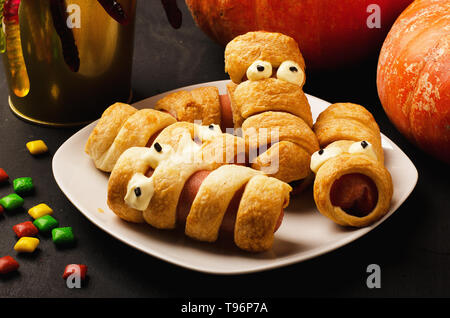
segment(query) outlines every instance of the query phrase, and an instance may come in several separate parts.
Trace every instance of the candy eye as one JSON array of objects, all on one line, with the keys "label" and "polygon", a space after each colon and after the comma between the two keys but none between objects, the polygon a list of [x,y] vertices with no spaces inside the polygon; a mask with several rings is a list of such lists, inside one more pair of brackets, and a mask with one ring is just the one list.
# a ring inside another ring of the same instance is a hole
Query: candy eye
[{"label": "candy eye", "polygon": [[359,141],[361,142],[356,142],[352,144],[349,148],[348,152],[351,153],[361,153],[365,154],[374,159],[377,160],[377,157],[373,149],[373,148],[372,144],[366,141]]},{"label": "candy eye", "polygon": [[305,75],[303,69],[296,63],[292,61],[284,61],[279,67],[277,71],[277,78],[291,83],[296,85],[303,86],[305,78]]},{"label": "candy eye", "polygon": [[154,145],[154,147],[157,152],[161,152],[162,151],[162,147],[161,146],[157,141]]},{"label": "candy eye", "polygon": [[272,75],[272,66],[269,62],[258,60],[257,60],[247,69],[247,73],[246,74],[248,79],[252,81],[261,80],[261,79],[270,78]]},{"label": "candy eye", "polygon": [[343,152],[341,148],[335,147],[329,147],[331,148],[320,149],[320,150],[315,152],[311,157],[310,167],[313,172],[316,173],[319,169],[325,162],[331,158],[341,154]]}]

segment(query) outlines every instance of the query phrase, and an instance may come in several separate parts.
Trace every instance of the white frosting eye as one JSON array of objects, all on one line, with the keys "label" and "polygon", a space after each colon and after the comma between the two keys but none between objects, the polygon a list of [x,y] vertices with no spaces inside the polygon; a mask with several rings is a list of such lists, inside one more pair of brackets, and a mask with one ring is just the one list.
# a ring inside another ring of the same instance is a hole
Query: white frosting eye
[{"label": "white frosting eye", "polygon": [[154,142],[150,148],[145,152],[143,156],[145,161],[154,169],[158,166],[160,162],[165,160],[171,156],[173,152],[173,148],[169,145],[163,144],[158,143],[160,142]]},{"label": "white frosting eye", "polygon": [[203,125],[195,125],[194,128],[194,135],[202,142],[210,140],[217,136],[221,135],[222,133],[220,126],[219,126],[215,124],[211,124],[207,126]]},{"label": "white frosting eye", "polygon": [[335,147],[329,147],[331,148],[320,149],[320,150],[315,152],[311,157],[310,167],[313,172],[316,173],[319,169],[325,162],[331,158],[341,154],[343,152],[341,148]]},{"label": "white frosting eye", "polygon": [[297,63],[287,60],[289,61],[284,61],[279,67],[277,71],[277,78],[291,83],[296,85],[303,86],[305,78],[305,75],[303,70]]},{"label": "white frosting eye", "polygon": [[248,80],[255,81],[263,79],[270,78],[272,75],[272,66],[269,62],[258,60],[257,60],[248,68],[246,73]]},{"label": "white frosting eye", "polygon": [[132,177],[129,182],[127,188],[127,192],[124,199],[128,206],[141,211],[145,210],[148,206],[153,195],[154,189],[153,179],[147,177],[140,173],[135,173]]},{"label": "white frosting eye", "polygon": [[349,153],[362,153],[367,155],[375,160],[378,160],[373,148],[372,144],[366,141],[362,141],[360,142],[356,142],[351,145],[348,150]]}]

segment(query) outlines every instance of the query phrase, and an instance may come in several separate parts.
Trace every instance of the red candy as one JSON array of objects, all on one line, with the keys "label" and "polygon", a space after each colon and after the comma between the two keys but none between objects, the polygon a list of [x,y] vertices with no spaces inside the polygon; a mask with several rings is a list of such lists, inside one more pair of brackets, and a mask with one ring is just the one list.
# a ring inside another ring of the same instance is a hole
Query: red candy
[{"label": "red candy", "polygon": [[66,266],[66,267],[63,274],[63,279],[66,279],[71,275],[77,272],[79,273],[81,280],[84,280],[86,275],[87,270],[87,266],[86,265],[78,264],[70,264]]},{"label": "red candy", "polygon": [[10,272],[15,271],[19,268],[19,263],[10,256],[5,256],[1,258],[0,259],[0,274],[6,274]]},{"label": "red candy", "polygon": [[3,170],[5,169],[0,168],[0,183],[2,183],[8,180],[9,178],[8,174]]},{"label": "red candy", "polygon": [[36,226],[30,221],[27,221],[22,223],[14,225],[13,228],[14,231],[19,238],[24,237],[30,237],[34,236],[38,234],[38,230]]},{"label": "red candy", "polygon": [[4,211],[4,209],[2,205],[0,205],[0,216]]}]

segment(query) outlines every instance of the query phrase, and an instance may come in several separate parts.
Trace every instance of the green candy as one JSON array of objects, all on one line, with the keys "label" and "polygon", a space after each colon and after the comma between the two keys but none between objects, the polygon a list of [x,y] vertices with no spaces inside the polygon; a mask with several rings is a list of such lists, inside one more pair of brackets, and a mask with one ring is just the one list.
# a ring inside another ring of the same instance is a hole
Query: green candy
[{"label": "green candy", "polygon": [[31,177],[20,177],[22,178],[18,178],[13,181],[13,187],[15,192],[19,194],[26,194],[32,192],[34,189],[34,185]]},{"label": "green candy", "polygon": [[47,233],[51,231],[52,229],[56,228],[59,224],[59,223],[56,219],[49,215],[45,215],[41,217],[36,219],[33,223],[39,230],[39,231],[43,233]]},{"label": "green candy", "polygon": [[60,245],[64,245],[69,244],[74,242],[74,236],[71,227],[63,227],[61,228],[56,228],[52,229],[52,239],[55,244]]},{"label": "green candy", "polygon": [[0,205],[1,205],[7,210],[13,210],[23,206],[25,200],[15,193],[13,193],[11,194],[6,196],[0,199]]}]

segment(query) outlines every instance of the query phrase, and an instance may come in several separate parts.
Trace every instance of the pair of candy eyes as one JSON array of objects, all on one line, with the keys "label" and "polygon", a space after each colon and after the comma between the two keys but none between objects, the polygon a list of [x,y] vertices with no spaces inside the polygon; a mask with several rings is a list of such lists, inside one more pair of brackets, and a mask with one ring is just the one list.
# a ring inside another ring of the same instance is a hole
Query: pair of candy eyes
[{"label": "pair of candy eyes", "polygon": [[[357,142],[351,145],[352,146],[348,149],[352,149],[351,153],[356,153],[365,152],[365,151],[370,145],[370,143],[366,141],[360,141],[362,142]],[[322,156],[325,154],[326,154],[327,149],[319,149],[321,150],[317,151],[318,155]]]},{"label": "pair of candy eyes", "polygon": [[[301,67],[296,63],[292,61],[285,61],[278,67],[277,74],[277,78],[281,79],[294,84],[299,85],[303,84],[304,77],[304,73]],[[270,78],[273,72],[271,63],[264,61],[257,60],[248,69],[246,74],[248,79],[253,80],[257,80],[261,79]]]}]

